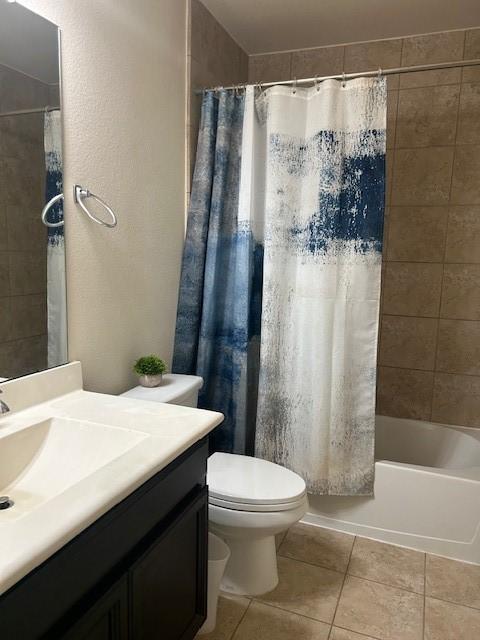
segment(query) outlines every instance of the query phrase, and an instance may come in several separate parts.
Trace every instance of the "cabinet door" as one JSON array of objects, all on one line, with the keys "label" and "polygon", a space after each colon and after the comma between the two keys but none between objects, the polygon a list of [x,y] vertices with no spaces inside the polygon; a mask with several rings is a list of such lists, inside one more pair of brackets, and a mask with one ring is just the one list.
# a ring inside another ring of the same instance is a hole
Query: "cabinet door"
[{"label": "cabinet door", "polygon": [[208,493],[205,487],[183,506],[178,514],[130,571],[130,582],[132,598],[131,621],[131,640],[192,640],[205,618],[206,612],[207,548],[208,522]]},{"label": "cabinet door", "polygon": [[62,640],[127,640],[128,636],[128,584],[126,576],[118,582],[86,612],[68,633],[62,636]]}]

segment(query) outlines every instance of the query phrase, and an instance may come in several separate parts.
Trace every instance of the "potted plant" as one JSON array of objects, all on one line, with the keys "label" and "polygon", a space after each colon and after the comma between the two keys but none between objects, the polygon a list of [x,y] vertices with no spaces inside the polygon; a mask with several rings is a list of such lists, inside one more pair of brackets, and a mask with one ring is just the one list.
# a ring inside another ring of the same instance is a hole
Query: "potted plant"
[{"label": "potted plant", "polygon": [[142,386],[147,387],[156,387],[160,385],[162,381],[162,375],[167,371],[167,367],[164,361],[156,355],[150,354],[152,355],[140,357],[135,363],[133,369],[139,376],[139,381]]}]

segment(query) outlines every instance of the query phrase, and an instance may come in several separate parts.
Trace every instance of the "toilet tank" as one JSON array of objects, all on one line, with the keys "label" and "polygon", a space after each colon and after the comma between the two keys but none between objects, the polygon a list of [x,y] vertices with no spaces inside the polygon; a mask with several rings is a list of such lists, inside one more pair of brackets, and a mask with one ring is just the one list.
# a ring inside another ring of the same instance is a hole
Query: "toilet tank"
[{"label": "toilet tank", "polygon": [[154,388],[148,388],[140,386],[135,387],[120,395],[123,396],[143,400],[172,404],[191,407],[197,407],[198,401],[198,393],[203,384],[203,379],[198,376],[178,374],[164,374],[162,380],[162,384]]}]

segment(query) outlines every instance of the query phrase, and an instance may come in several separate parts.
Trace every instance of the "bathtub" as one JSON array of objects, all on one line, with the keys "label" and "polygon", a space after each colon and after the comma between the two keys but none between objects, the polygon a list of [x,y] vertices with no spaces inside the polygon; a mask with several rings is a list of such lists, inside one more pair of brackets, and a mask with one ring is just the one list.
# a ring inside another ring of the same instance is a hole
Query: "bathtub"
[{"label": "bathtub", "polygon": [[303,521],[313,524],[460,560],[480,564],[480,430],[381,416],[377,416],[376,433],[376,455],[374,497],[309,496],[310,508]]}]

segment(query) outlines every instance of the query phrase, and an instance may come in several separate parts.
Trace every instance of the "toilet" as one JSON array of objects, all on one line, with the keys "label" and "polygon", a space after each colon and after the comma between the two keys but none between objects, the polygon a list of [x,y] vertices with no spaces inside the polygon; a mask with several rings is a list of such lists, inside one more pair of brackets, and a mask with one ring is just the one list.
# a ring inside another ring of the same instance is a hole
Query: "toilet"
[{"label": "toilet", "polygon": [[222,589],[235,594],[255,596],[271,591],[278,583],[275,536],[285,531],[305,515],[308,505],[305,482],[297,474],[271,462],[253,457],[224,453],[214,453],[208,460],[207,480],[209,487],[209,516],[210,530],[226,541],[232,553],[222,582]]},{"label": "toilet", "polygon": [[[281,466],[268,461],[248,456],[216,452],[208,459],[207,481],[209,488],[209,529],[224,540],[230,548],[231,554],[221,585],[222,590],[240,595],[257,596],[274,589],[278,582],[275,536],[285,531],[303,517],[307,511],[308,503],[305,482],[299,475]],[[163,377],[162,385],[155,388],[136,387],[122,394],[126,397],[193,407],[197,406],[199,390],[203,383],[202,377],[176,374],[168,374]]]}]

